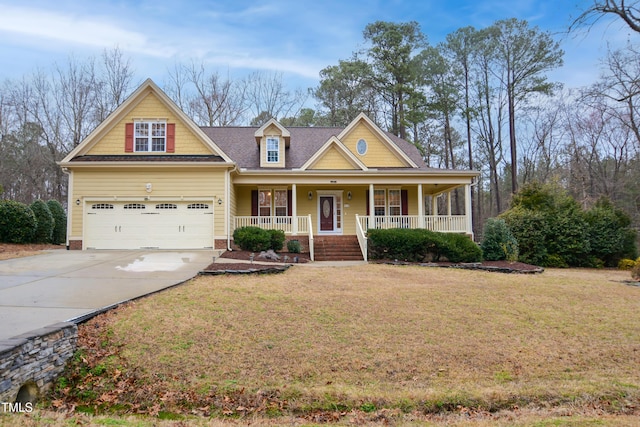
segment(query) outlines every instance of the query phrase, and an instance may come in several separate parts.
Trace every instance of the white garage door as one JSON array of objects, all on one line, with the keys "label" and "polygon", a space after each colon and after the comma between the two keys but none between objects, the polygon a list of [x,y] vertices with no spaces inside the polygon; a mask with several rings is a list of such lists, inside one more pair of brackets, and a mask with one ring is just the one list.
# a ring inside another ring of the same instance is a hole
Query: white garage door
[{"label": "white garage door", "polygon": [[212,249],[213,235],[213,206],[211,202],[129,202],[125,203],[96,202],[87,204],[85,212],[85,249]]}]

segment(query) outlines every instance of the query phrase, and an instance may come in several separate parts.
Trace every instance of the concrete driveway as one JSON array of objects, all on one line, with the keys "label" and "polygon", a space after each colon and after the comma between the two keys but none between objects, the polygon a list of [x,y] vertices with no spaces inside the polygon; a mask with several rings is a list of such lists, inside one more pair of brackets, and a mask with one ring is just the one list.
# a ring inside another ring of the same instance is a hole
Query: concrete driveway
[{"label": "concrete driveway", "polygon": [[213,251],[76,251],[56,250],[44,254],[23,258],[0,261],[0,341],[8,338],[62,321],[72,321],[113,305],[175,285],[193,277],[212,262]]}]

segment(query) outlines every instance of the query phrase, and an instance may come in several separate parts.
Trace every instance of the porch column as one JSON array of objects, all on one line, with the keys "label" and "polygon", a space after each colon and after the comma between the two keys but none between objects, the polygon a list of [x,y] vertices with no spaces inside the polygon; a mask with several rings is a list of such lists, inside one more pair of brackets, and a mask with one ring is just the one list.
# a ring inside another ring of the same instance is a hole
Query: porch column
[{"label": "porch column", "polygon": [[297,235],[298,233],[297,210],[297,188],[296,184],[292,184],[292,235]]},{"label": "porch column", "polygon": [[438,210],[438,204],[437,199],[438,195],[432,195],[431,198],[431,215],[436,216],[438,216],[439,215]]},{"label": "porch column", "polygon": [[370,183],[369,190],[369,214],[368,227],[366,228],[376,228],[375,219],[375,211],[374,190],[374,185]]},{"label": "porch column", "polygon": [[447,216],[451,216],[452,212],[452,198],[451,196],[452,192],[450,191],[448,192],[447,193]]},{"label": "porch column", "polygon": [[471,184],[465,184],[465,208],[466,226],[468,234],[470,234],[473,241],[474,236],[473,234],[472,215],[472,205],[471,188]]},{"label": "porch column", "polygon": [[424,205],[422,189],[422,184],[418,184],[418,228],[423,229],[425,228],[424,217]]}]

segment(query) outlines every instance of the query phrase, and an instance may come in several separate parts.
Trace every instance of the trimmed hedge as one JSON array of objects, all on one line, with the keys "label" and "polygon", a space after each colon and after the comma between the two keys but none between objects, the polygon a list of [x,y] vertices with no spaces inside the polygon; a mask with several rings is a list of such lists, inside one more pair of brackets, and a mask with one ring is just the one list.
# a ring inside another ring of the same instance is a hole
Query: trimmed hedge
[{"label": "trimmed hedge", "polygon": [[51,243],[56,244],[62,244],[66,242],[66,234],[67,220],[65,211],[61,204],[56,200],[48,200],[47,205],[54,219],[54,226],[52,236]]},{"label": "trimmed hedge", "polygon": [[275,251],[279,251],[283,249],[285,238],[285,233],[281,230],[265,230],[258,227],[250,226],[237,228],[233,233],[234,243],[244,250],[255,252],[265,251],[271,249]]},{"label": "trimmed hedge", "polygon": [[236,229],[233,234],[234,242],[237,245],[243,250],[258,252],[268,250],[271,244],[271,236],[267,231],[258,227],[250,226],[249,226]]},{"label": "trimmed hedge", "polygon": [[17,201],[7,200],[0,200],[0,241],[7,243],[15,243],[22,244],[32,242],[37,226],[37,220],[32,210],[26,205]]},{"label": "trimmed hedge", "polygon": [[54,218],[46,203],[41,200],[35,200],[30,206],[36,218],[37,224],[36,230],[33,236],[33,243],[51,243],[54,226]]},{"label": "trimmed hedge", "polygon": [[273,249],[275,251],[280,251],[284,247],[285,235],[284,231],[280,230],[267,230],[270,237],[270,245],[269,249]]},{"label": "trimmed hedge", "polygon": [[377,229],[368,231],[368,243],[369,259],[385,259],[400,260],[410,262],[422,262],[427,260],[440,261],[443,257],[452,262],[476,262],[481,260],[481,250],[468,236],[450,233],[440,233],[422,229],[390,229],[384,230]]}]

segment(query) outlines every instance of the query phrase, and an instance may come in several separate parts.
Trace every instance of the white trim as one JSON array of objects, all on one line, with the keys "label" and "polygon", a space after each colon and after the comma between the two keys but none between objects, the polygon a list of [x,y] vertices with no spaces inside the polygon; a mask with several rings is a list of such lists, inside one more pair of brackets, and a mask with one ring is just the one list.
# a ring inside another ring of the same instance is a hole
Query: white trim
[{"label": "white trim", "polygon": [[[271,135],[265,137],[265,159],[266,163],[271,164],[275,164],[280,163],[280,140],[279,136],[275,136]],[[275,151],[276,155],[275,160],[269,160],[269,153]],[[275,150],[269,148],[269,142],[275,142]]]},{"label": "white trim", "polygon": [[264,132],[269,126],[274,125],[281,131],[283,139],[290,137],[290,132],[281,124],[274,118],[272,118],[259,128],[254,134],[256,140],[258,140],[265,136]]}]

